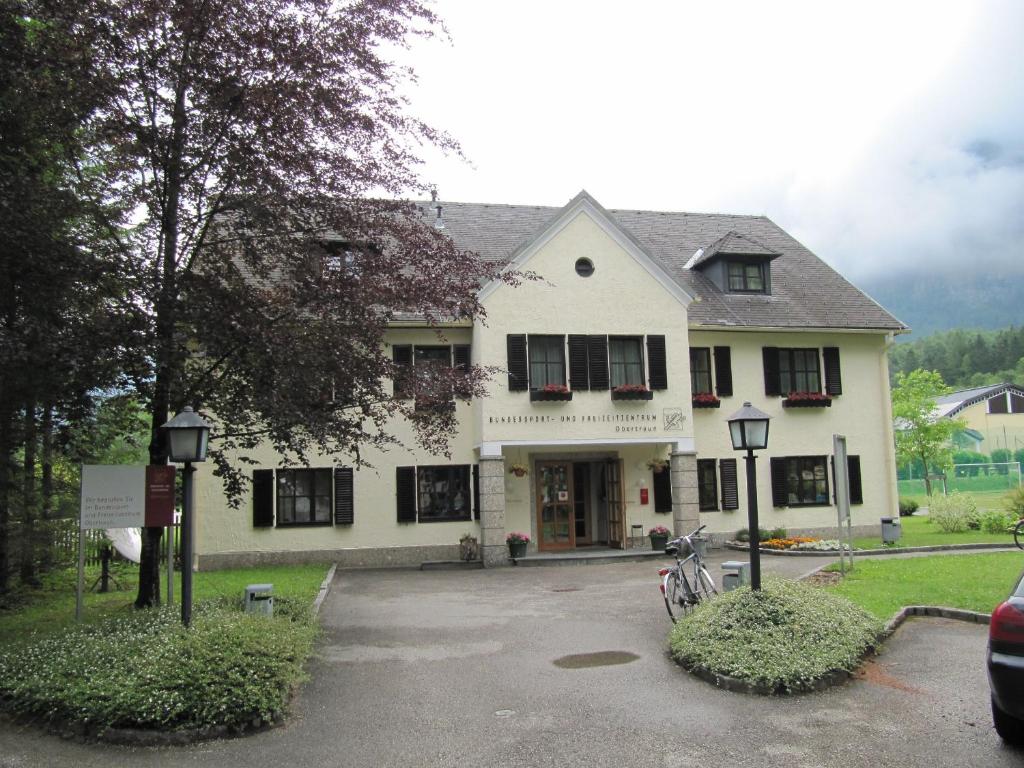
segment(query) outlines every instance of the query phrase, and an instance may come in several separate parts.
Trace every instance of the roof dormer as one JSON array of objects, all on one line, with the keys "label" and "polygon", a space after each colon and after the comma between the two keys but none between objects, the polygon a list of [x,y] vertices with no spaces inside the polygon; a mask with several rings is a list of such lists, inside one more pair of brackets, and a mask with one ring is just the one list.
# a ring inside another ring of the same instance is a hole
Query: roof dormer
[{"label": "roof dormer", "polygon": [[723,293],[771,295],[771,262],[782,254],[750,238],[731,231],[707,247],[697,251],[687,264],[687,268],[704,273]]}]

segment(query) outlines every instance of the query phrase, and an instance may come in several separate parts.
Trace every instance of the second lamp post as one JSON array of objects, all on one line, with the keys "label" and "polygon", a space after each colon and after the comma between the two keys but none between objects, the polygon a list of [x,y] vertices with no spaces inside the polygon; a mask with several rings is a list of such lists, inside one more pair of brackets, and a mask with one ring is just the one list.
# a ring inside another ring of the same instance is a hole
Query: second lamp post
[{"label": "second lamp post", "polygon": [[751,575],[751,589],[755,591],[760,590],[761,584],[759,549],[760,544],[757,499],[757,492],[754,450],[764,450],[767,446],[768,438],[769,416],[745,402],[742,407],[728,419],[732,443],[735,450],[746,450],[746,474]]}]

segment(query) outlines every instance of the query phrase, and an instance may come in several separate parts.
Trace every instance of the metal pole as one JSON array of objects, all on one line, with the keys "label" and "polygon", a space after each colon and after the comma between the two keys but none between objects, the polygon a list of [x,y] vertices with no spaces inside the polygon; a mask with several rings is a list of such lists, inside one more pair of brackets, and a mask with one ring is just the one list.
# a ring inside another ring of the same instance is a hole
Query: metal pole
[{"label": "metal pole", "polygon": [[759,531],[755,462],[753,450],[748,448],[745,460],[746,466],[746,473],[749,535],[751,574],[751,589],[758,592],[761,588],[761,578],[759,550]]},{"label": "metal pole", "polygon": [[183,511],[180,529],[182,541],[181,608],[182,622],[185,627],[190,627],[192,608],[192,517],[193,513],[192,494],[192,475],[194,471],[191,462],[186,461],[184,466],[183,483]]},{"label": "metal pole", "polygon": [[166,573],[167,584],[166,591],[166,598],[168,606],[173,604],[174,596],[174,547],[175,529],[173,524],[166,527],[167,558]]},{"label": "metal pole", "polygon": [[78,543],[78,577],[76,601],[76,611],[75,615],[76,621],[81,621],[83,613],[84,601],[84,586],[85,554],[85,530],[81,526],[81,518],[80,521]]}]

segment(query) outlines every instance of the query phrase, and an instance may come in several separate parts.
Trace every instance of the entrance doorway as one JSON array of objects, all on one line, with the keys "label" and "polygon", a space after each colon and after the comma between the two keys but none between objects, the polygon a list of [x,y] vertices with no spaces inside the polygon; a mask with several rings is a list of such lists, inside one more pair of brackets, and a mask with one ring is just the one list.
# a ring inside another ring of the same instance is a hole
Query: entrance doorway
[{"label": "entrance doorway", "polygon": [[569,460],[540,461],[537,465],[536,505],[538,549],[542,551],[562,551],[601,543],[612,548],[623,548],[625,539],[622,463],[619,459],[573,461]]}]

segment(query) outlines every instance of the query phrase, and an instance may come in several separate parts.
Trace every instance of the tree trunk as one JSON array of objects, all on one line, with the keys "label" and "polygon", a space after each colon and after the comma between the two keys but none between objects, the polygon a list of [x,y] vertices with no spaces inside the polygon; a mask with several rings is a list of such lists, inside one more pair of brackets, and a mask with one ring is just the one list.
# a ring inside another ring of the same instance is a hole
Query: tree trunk
[{"label": "tree trunk", "polygon": [[932,493],[931,483],[928,470],[927,459],[925,456],[921,456],[923,469],[923,475],[925,483],[926,496],[930,498]]},{"label": "tree trunk", "polygon": [[10,554],[9,526],[10,520],[10,487],[11,483],[13,415],[2,386],[0,386],[0,595],[5,593],[9,590]]},{"label": "tree trunk", "polygon": [[30,398],[26,403],[24,417],[24,440],[21,497],[22,495],[22,528],[21,532],[19,574],[22,584],[37,586],[35,546],[36,542],[35,517],[37,500],[36,485],[37,420],[35,399]]},{"label": "tree trunk", "polygon": [[41,518],[43,523],[40,533],[39,544],[40,567],[44,572],[51,569],[53,562],[53,529],[52,525],[54,492],[53,485],[53,405],[48,399],[43,406],[41,429]]}]

